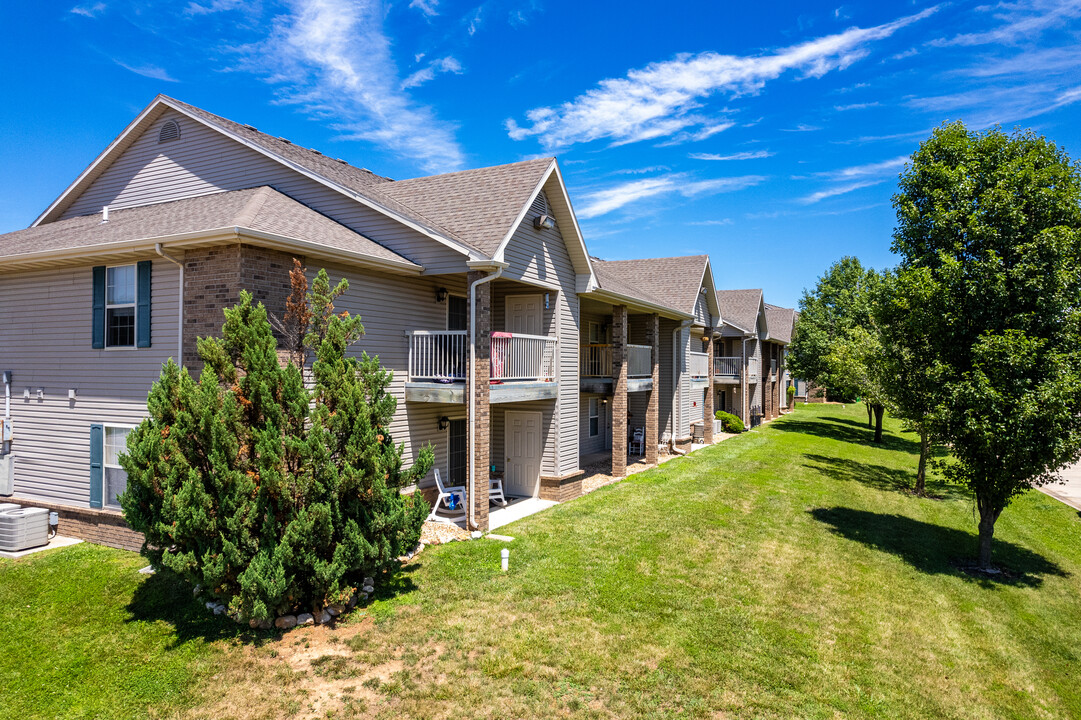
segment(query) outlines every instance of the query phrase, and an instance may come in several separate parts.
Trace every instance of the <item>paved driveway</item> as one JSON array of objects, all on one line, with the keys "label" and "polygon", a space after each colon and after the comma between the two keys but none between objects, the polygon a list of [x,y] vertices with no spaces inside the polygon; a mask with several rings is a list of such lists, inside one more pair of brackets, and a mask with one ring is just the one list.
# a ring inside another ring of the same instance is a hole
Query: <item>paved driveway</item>
[{"label": "paved driveway", "polygon": [[1081,511],[1081,463],[1062,470],[1060,474],[1064,482],[1045,485],[1040,489],[1047,494]]}]

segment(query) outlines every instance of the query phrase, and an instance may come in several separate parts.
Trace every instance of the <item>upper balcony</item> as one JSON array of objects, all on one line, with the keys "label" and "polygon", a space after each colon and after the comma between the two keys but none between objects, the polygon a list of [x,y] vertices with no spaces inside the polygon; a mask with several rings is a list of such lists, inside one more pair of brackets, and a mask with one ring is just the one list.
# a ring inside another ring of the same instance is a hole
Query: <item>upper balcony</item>
[{"label": "upper balcony", "polygon": [[742,378],[742,358],[731,356],[720,356],[714,358],[714,381],[718,383],[739,383]]},{"label": "upper balcony", "polygon": [[[557,337],[515,333],[491,332],[491,358],[489,367],[490,403],[498,403],[555,398],[558,393]],[[467,331],[412,331],[407,334],[409,346],[406,400],[424,402],[464,403],[469,367],[469,339]]]},{"label": "upper balcony", "polygon": [[692,384],[701,384],[709,382],[709,357],[708,353],[688,351],[688,374]]},{"label": "upper balcony", "polygon": [[[585,392],[593,392],[601,394],[611,394],[613,378],[613,349],[611,344],[583,343],[580,347],[580,389]],[[652,389],[652,348],[647,345],[627,344],[628,393]]]}]

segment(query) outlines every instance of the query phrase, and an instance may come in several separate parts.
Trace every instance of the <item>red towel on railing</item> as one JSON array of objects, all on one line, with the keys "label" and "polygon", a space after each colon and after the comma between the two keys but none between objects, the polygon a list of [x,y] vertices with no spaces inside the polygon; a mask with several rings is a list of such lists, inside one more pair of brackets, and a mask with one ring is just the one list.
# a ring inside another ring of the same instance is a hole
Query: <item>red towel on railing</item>
[{"label": "red towel on railing", "polygon": [[490,379],[501,379],[504,375],[506,364],[506,360],[509,350],[509,341],[513,334],[506,332],[491,332],[491,341]]}]

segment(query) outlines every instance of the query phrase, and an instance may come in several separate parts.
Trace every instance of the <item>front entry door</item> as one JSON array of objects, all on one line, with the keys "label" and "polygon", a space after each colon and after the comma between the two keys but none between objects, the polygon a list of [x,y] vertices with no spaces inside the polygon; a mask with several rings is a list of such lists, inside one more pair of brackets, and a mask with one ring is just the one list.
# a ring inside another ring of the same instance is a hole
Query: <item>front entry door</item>
[{"label": "front entry door", "polygon": [[539,489],[542,446],[542,412],[505,411],[505,449],[506,457],[504,477],[504,491],[509,495],[524,497],[538,496]]},{"label": "front entry door", "polygon": [[542,295],[537,294],[533,295],[506,295],[505,330],[517,334],[540,335],[544,334],[541,327],[543,318],[542,307]]}]

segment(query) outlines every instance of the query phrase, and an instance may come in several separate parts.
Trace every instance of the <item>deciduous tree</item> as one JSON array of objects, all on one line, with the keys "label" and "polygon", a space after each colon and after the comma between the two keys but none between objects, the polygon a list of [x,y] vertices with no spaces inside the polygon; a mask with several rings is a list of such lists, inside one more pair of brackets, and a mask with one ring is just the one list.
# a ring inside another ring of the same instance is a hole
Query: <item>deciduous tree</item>
[{"label": "deciduous tree", "polygon": [[902,257],[901,273],[920,272],[934,311],[919,320],[938,368],[939,398],[932,416],[933,430],[948,446],[953,459],[946,467],[947,478],[972,488],[979,514],[979,564],[990,570],[992,541],[996,520],[1014,497],[1053,478],[1059,469],[1081,457],[1081,169],[1056,145],[1030,131],[1007,134],[995,128],[978,134],[955,122],[936,129],[914,155],[902,175],[894,203],[898,219],[892,248]]}]

